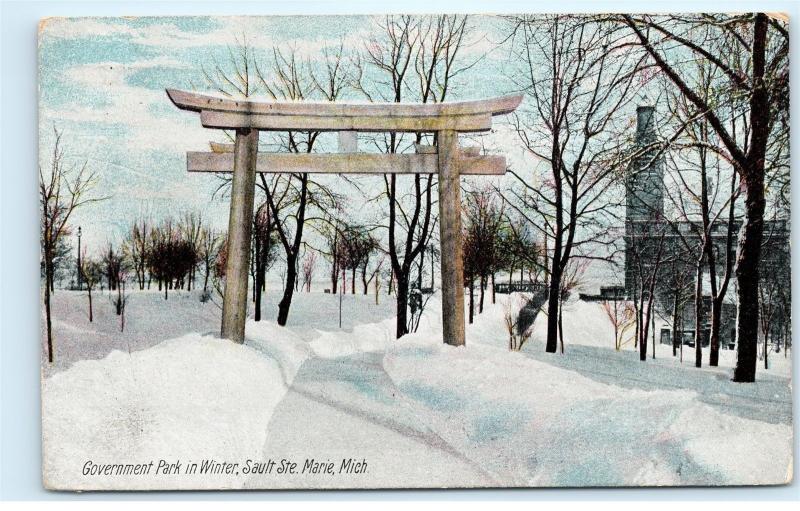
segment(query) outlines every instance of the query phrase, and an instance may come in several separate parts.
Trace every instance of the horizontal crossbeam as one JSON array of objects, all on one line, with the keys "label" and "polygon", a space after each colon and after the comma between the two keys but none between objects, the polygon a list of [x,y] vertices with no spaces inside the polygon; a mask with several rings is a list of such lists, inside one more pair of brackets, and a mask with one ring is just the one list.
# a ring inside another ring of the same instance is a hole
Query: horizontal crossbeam
[{"label": "horizontal crossbeam", "polygon": [[486,131],[491,128],[491,117],[510,113],[517,107],[522,99],[521,95],[509,96],[473,101],[416,104],[388,103],[291,102],[239,100],[218,97],[167,88],[167,93],[172,102],[179,108],[200,113],[202,125],[209,128],[227,129],[242,128],[277,131],[352,131],[375,132],[431,132],[445,130],[464,132]]},{"label": "horizontal crossbeam", "polygon": [[[214,153],[232,153],[234,150],[234,144],[226,143],[211,142],[209,142],[211,149]],[[437,147],[434,145],[415,143],[414,145],[416,154],[437,154]],[[461,146],[459,149],[461,156],[478,156],[480,153],[480,148],[476,146]]]},{"label": "horizontal crossbeam", "polygon": [[[313,173],[336,174],[434,174],[438,172],[438,154],[365,154],[361,153],[349,154],[303,153],[266,153],[262,152],[257,155],[256,172],[267,173]],[[230,152],[216,152],[216,149],[227,150],[226,145],[221,144],[215,147],[215,152],[187,152],[187,171],[192,172],[233,172],[234,154]],[[506,171],[506,160],[504,156],[490,155],[481,156],[458,156],[457,167],[461,175],[503,175]]]}]

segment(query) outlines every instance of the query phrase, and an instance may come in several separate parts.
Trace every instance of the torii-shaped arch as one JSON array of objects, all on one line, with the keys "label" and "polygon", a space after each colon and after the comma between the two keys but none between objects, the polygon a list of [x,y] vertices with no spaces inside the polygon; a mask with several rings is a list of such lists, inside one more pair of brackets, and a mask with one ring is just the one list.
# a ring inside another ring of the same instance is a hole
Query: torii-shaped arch
[{"label": "torii-shaped arch", "polygon": [[[199,113],[202,125],[207,128],[236,130],[234,145],[216,144],[209,153],[187,152],[187,170],[191,172],[233,172],[228,235],[228,251],[221,331],[221,336],[240,343],[244,341],[247,304],[248,275],[256,172],[335,173],[379,174],[386,173],[437,173],[439,188],[443,338],[445,343],[458,346],[465,344],[464,305],[460,189],[459,175],[464,174],[503,174],[506,170],[505,156],[483,156],[458,146],[458,133],[489,131],[492,125],[492,117],[513,112],[523,98],[519,95],[473,101],[415,104],[404,103],[270,102],[230,99],[167,88],[168,97],[178,108]],[[258,153],[258,131],[339,131],[339,154]],[[356,132],[428,132],[437,134],[437,146],[418,145],[416,154],[369,154],[357,152]]]}]

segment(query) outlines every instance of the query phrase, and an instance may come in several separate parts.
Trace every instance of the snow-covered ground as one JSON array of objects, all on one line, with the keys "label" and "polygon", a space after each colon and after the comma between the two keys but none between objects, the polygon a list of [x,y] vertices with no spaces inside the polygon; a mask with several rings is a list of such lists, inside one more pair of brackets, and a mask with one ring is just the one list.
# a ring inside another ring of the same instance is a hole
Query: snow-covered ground
[{"label": "snow-covered ground", "polygon": [[[182,336],[188,333],[200,333],[204,335],[217,335],[220,327],[221,307],[210,300],[201,304],[199,292],[169,291],[167,301],[162,293],[155,289],[148,291],[134,291],[129,293],[126,308],[124,331],[120,331],[120,317],[116,315],[111,300],[117,297],[115,292],[93,292],[93,323],[88,321],[88,300],[86,292],[56,290],[53,296],[54,362],[52,366],[46,363],[46,345],[44,323],[41,328],[43,367],[46,375],[68,368],[76,361],[103,358],[114,350],[132,352],[148,348],[164,340]],[[294,296],[287,325],[295,333],[310,342],[318,337],[320,331],[339,331],[339,296],[330,294],[297,292]],[[351,332],[355,326],[395,316],[394,297],[381,296],[377,306],[373,295],[347,294],[342,296],[342,327],[344,332]],[[276,287],[263,295],[262,313],[265,320],[275,323],[277,316],[277,305],[281,297]],[[249,302],[249,314],[253,315],[253,303]]]},{"label": "snow-covered ground", "polygon": [[[173,293],[166,303],[158,293],[132,293],[123,334],[108,300],[97,300],[95,322],[87,323],[84,295],[58,291],[54,312],[56,363],[43,381],[43,413],[45,480],[52,488],[199,488],[548,486],[780,484],[792,478],[791,358],[773,357],[771,370],[759,369],[756,384],[737,384],[729,381],[734,353],[723,351],[720,368],[693,368],[693,357],[686,353],[682,364],[671,356],[670,347],[657,345],[656,359],[640,362],[632,347],[613,351],[613,330],[599,303],[573,302],[564,310],[565,354],[545,354],[543,347],[543,314],[535,322],[532,337],[521,352],[509,352],[503,316],[508,297],[499,295],[468,328],[465,349],[442,345],[438,301],[433,297],[417,332],[395,342],[391,297],[375,305],[373,296],[347,295],[343,302],[343,330],[338,330],[338,296],[318,293],[296,293],[288,329],[274,325],[276,299],[268,294],[264,322],[248,321],[245,346],[214,338],[220,311],[213,303],[201,304],[195,294]],[[81,474],[85,463],[145,463],[152,459],[189,463],[207,459],[240,464],[229,474],[186,474],[149,477]],[[245,474],[246,460],[297,462],[296,473]],[[338,473],[342,460],[365,461],[365,472]],[[321,470],[301,472],[307,459],[319,464],[334,463],[333,475]]]}]

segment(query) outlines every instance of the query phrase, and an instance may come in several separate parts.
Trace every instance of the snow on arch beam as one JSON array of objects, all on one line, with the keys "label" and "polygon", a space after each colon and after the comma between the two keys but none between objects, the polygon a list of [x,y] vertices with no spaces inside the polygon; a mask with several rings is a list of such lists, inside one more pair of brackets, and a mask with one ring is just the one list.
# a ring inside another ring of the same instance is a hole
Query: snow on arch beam
[{"label": "snow on arch beam", "polygon": [[167,88],[169,99],[180,109],[199,112],[203,127],[223,129],[249,128],[267,131],[335,131],[386,132],[433,132],[447,130],[459,132],[478,132],[491,130],[492,117],[513,112],[521,101],[522,96],[518,95],[471,101],[417,104],[389,103],[353,103],[265,102],[230,99]]}]

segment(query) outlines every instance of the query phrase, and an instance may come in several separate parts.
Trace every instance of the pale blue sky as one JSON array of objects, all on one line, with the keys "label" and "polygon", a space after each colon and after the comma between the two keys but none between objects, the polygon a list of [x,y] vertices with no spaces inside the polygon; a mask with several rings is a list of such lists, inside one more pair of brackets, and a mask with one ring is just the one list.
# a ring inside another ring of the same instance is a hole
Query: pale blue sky
[{"label": "pale blue sky", "polygon": [[[78,212],[73,223],[82,225],[89,246],[98,248],[107,241],[119,242],[128,222],[141,213],[157,218],[192,210],[202,211],[208,220],[223,228],[227,217],[227,199],[211,200],[219,181],[211,175],[188,174],[185,170],[185,151],[206,150],[208,140],[224,140],[222,133],[202,128],[196,114],[180,111],[171,104],[163,91],[165,87],[203,90],[207,87],[201,69],[227,59],[228,49],[244,36],[264,59],[274,46],[296,48],[301,57],[320,60],[322,48],[343,45],[359,52],[379,30],[375,23],[383,17],[353,16],[318,17],[300,16],[270,17],[150,17],[128,18],[53,18],[41,22],[39,48],[40,112],[40,163],[48,165],[54,125],[63,130],[67,154],[75,164],[86,159],[100,177],[98,192],[111,197],[106,201]],[[504,21],[498,17],[473,17],[469,47],[464,49],[464,62],[479,61],[460,77],[449,99],[481,98],[508,93],[512,87],[503,76],[509,50],[496,47],[503,36]],[[364,100],[354,89],[348,93],[351,99]]]}]

